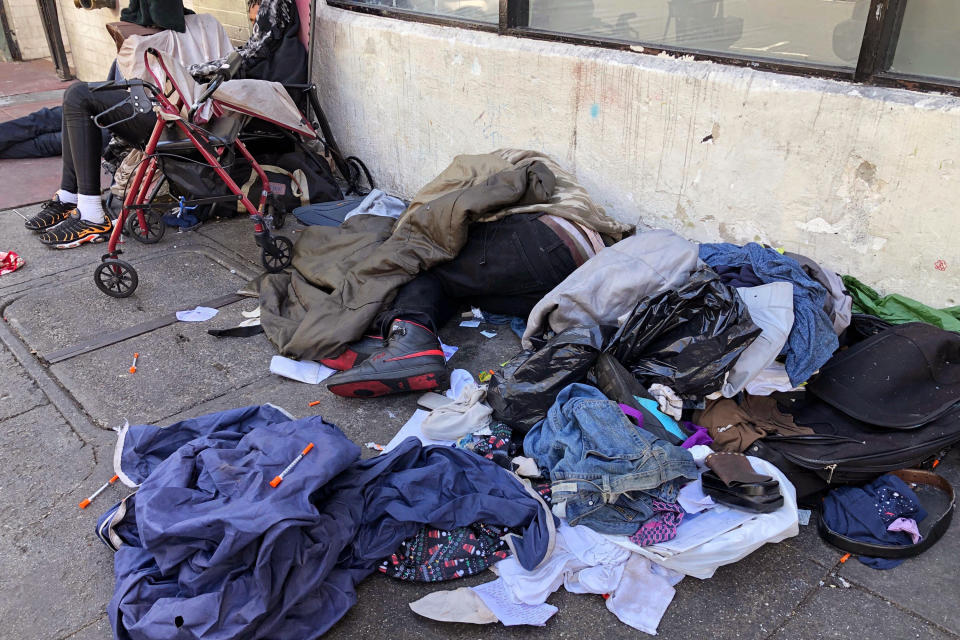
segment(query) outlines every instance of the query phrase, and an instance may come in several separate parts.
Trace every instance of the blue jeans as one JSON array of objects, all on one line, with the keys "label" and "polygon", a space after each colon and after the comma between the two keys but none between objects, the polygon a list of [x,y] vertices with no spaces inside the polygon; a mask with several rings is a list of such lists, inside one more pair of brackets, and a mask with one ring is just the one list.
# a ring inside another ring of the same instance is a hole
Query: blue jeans
[{"label": "blue jeans", "polygon": [[675,502],[680,485],[697,477],[697,470],[690,453],[632,425],[616,404],[592,386],[573,383],[562,390],[543,421],[534,426],[524,438],[524,452],[536,460],[540,468],[548,473],[552,482],[553,503],[566,502],[566,516],[571,525],[583,524],[603,533],[632,535],[654,512],[652,500]]},{"label": "blue jeans", "polygon": [[43,108],[20,118],[0,123],[0,158],[34,158],[61,155],[61,134],[62,108]]}]

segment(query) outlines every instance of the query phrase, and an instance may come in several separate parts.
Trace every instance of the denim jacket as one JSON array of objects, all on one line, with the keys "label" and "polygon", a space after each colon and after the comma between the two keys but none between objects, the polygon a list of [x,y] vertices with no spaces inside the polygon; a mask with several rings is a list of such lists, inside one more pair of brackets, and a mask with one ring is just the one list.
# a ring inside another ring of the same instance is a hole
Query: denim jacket
[{"label": "denim jacket", "polygon": [[600,532],[630,535],[654,514],[653,499],[674,503],[681,485],[697,477],[697,469],[689,452],[660,439],[629,422],[617,405],[596,388],[582,384],[571,384],[560,392],[545,418],[530,430],[524,440],[524,452],[536,460],[540,469],[548,473],[552,483],[552,499],[555,504],[565,502],[566,516],[571,525],[584,524]]}]

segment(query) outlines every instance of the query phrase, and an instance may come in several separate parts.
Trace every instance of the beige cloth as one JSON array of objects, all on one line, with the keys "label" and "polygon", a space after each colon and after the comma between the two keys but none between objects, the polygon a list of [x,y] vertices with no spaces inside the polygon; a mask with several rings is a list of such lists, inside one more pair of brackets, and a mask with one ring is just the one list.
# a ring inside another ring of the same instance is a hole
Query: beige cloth
[{"label": "beige cloth", "polygon": [[398,223],[398,229],[407,216],[411,215],[428,202],[459,189],[480,184],[495,173],[536,161],[546,166],[555,177],[556,185],[553,194],[546,203],[533,205],[526,204],[505,208],[495,216],[483,219],[488,221],[519,213],[545,213],[572,221],[607,236],[616,241],[633,231],[633,226],[608,217],[603,208],[593,203],[585,188],[580,185],[572,174],[564,169],[550,157],[535,151],[511,149],[500,149],[490,154],[457,156],[451,164],[437,177],[418,191],[407,210]]},{"label": "beige cloth", "polygon": [[282,84],[263,80],[243,79],[224,82],[211,96],[225,108],[273,122],[312,138],[316,135],[284,88]]},{"label": "beige cloth", "polygon": [[[167,30],[148,36],[131,36],[126,39],[117,56],[118,68],[126,79],[138,78],[156,84],[155,76],[163,82],[169,82],[184,99],[185,105],[180,115],[185,116],[188,110],[206,88],[207,84],[198,84],[186,70],[189,65],[222,58],[234,50],[223,28],[215,18],[207,13],[185,16],[186,30],[183,34]],[[225,81],[212,96],[228,109],[277,123],[309,137],[316,136],[281,83],[250,79]],[[164,73],[159,63],[150,55],[145,62],[145,54],[148,48],[157,49],[169,74]],[[210,114],[208,108],[199,119],[204,121]]]},{"label": "beige cloth", "polygon": [[416,601],[409,604],[410,609],[419,615],[430,619],[445,622],[454,622],[476,624],[487,624],[498,622],[497,616],[491,611],[480,597],[471,589],[467,587],[462,587],[455,590],[433,592]]},{"label": "beige cloth", "polygon": [[463,387],[458,397],[453,401],[433,409],[422,421],[421,430],[426,437],[435,440],[456,440],[481,429],[489,425],[492,420],[492,408],[483,402],[486,396],[486,386],[479,386],[472,382],[468,382]]},{"label": "beige cloth", "polygon": [[[141,79],[156,84],[154,77],[147,71],[144,54],[151,47],[162,54],[170,71],[170,79],[181,89],[188,107],[201,90],[185,68],[190,65],[224,57],[231,52],[234,48],[221,24],[212,15],[206,14],[185,15],[186,29],[182,34],[168,29],[149,36],[130,36],[124,42],[117,56],[118,69],[126,80]],[[167,79],[157,62],[151,56],[150,67],[162,82]]]}]

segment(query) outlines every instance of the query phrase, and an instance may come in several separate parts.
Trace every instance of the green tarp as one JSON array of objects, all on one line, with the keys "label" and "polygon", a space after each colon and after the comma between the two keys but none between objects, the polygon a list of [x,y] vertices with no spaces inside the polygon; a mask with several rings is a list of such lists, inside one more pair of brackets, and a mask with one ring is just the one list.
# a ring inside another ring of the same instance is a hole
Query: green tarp
[{"label": "green tarp", "polygon": [[843,275],[842,279],[846,289],[853,300],[853,312],[870,314],[895,324],[914,322],[925,322],[947,330],[960,332],[960,305],[941,309],[934,309],[908,297],[898,294],[892,294],[882,297],[876,291],[850,275]]}]

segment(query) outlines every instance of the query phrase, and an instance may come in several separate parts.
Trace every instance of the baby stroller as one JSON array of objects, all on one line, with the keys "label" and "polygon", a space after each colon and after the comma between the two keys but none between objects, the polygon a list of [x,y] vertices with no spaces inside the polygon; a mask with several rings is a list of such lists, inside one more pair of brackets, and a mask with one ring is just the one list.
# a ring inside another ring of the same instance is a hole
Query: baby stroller
[{"label": "baby stroller", "polygon": [[[150,48],[143,53],[143,66],[132,80],[103,82],[92,90],[126,87],[131,93],[131,98],[120,105],[132,105],[135,113],[157,112],[157,121],[144,150],[144,156],[128,185],[122,208],[109,240],[107,249],[94,273],[95,284],[103,293],[116,298],[129,297],[138,287],[138,275],[133,266],[121,259],[119,245],[124,228],[135,239],[145,243],[158,242],[165,229],[165,224],[150,202],[156,190],[154,178],[164,154],[200,153],[203,162],[212,169],[227,194],[193,198],[180,204],[195,206],[224,202],[239,203],[254,222],[254,238],[261,251],[261,261],[268,272],[280,272],[292,263],[293,243],[287,237],[271,233],[268,222],[272,220],[276,229],[282,224],[282,211],[271,212],[273,201],[268,176],[240,138],[240,132],[248,121],[255,118],[307,140],[322,140],[280,83],[258,80],[231,80],[242,62],[237,54],[231,55],[210,83],[201,86],[167,54]],[[261,191],[258,205],[253,204],[226,169],[238,151],[259,177]]]}]

